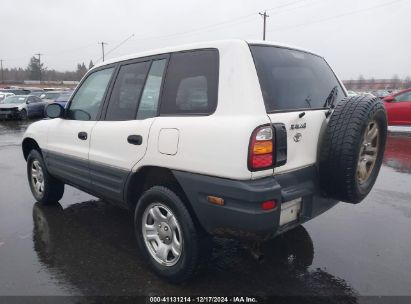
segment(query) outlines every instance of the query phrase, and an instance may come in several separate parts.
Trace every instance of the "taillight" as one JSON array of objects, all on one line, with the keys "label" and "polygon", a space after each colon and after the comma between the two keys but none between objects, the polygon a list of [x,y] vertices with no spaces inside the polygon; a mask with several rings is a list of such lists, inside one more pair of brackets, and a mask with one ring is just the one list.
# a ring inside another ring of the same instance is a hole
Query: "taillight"
[{"label": "taillight", "polygon": [[262,211],[263,210],[267,211],[270,210],[275,209],[277,205],[276,200],[268,200],[270,201],[266,201],[261,204]]},{"label": "taillight", "polygon": [[271,126],[264,126],[256,128],[252,134],[249,149],[248,166],[250,170],[255,171],[267,169],[272,168],[274,164],[273,154],[274,148],[273,141],[273,130]]}]

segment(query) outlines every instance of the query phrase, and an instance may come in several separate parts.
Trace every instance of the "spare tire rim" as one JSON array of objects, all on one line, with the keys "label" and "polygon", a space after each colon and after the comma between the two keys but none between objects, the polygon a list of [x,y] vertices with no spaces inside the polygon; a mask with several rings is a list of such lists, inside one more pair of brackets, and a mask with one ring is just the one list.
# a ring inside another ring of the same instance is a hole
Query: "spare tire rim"
[{"label": "spare tire rim", "polygon": [[147,248],[153,259],[162,265],[167,266],[172,266],[177,263],[181,256],[183,248],[183,240],[180,226],[176,217],[170,209],[162,203],[157,202],[149,205],[146,209],[143,215],[142,228],[142,234]]},{"label": "spare tire rim", "polygon": [[357,179],[360,184],[367,182],[374,168],[377,159],[379,142],[379,132],[378,125],[375,121],[371,121],[367,126],[363,137],[363,141],[361,147],[357,167]]},{"label": "spare tire rim", "polygon": [[37,160],[36,160],[32,162],[31,169],[31,179],[33,187],[33,188],[38,195],[42,195],[44,191],[44,176],[42,167],[39,161]]}]

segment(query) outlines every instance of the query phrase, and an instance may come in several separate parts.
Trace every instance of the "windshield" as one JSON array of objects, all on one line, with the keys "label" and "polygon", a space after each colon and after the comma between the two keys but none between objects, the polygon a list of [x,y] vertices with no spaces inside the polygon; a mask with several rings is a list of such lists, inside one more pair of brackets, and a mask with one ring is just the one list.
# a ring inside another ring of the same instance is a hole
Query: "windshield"
[{"label": "windshield", "polygon": [[324,59],[318,56],[309,53],[283,48],[271,46],[250,45],[251,50],[257,71],[267,112],[316,108],[314,109],[323,108],[328,96],[335,86],[338,88],[334,104],[337,104],[341,99],[345,97],[343,90],[335,75]]},{"label": "windshield", "polygon": [[20,104],[25,103],[25,97],[15,96],[10,96],[6,98],[0,103],[7,104]]},{"label": "windshield", "polygon": [[55,100],[58,101],[68,101],[70,99],[71,95],[72,94],[62,94]]},{"label": "windshield", "polygon": [[41,95],[41,99],[57,99],[55,98],[59,97],[60,93],[52,92],[46,92],[48,93],[44,93]]},{"label": "windshield", "polygon": [[45,93],[42,91],[33,91],[35,92],[31,92],[30,95],[36,96],[39,97],[43,94]]}]

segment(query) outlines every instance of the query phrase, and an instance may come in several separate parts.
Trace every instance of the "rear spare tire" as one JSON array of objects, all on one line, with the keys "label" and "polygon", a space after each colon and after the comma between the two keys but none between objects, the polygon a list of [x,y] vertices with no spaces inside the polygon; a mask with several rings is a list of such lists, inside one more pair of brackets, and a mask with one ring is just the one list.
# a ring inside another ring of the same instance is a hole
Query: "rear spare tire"
[{"label": "rear spare tire", "polygon": [[354,96],[346,98],[337,105],[331,116],[320,146],[319,169],[320,182],[322,191],[325,196],[349,203],[358,203],[365,198],[372,188],[376,180],[381,166],[384,153],[387,133],[387,117],[383,103],[377,98],[370,98],[366,96]]}]

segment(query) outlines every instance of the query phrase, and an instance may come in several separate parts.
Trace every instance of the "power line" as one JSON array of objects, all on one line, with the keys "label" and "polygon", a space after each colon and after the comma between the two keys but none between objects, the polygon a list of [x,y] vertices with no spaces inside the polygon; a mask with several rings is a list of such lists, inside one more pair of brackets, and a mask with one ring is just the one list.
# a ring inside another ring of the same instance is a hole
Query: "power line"
[{"label": "power line", "polygon": [[102,41],[102,42],[97,43],[100,44],[101,44],[102,50],[102,60],[104,63],[105,56],[104,49],[104,45],[107,45],[107,43],[106,43]]},{"label": "power line", "polygon": [[278,10],[279,9],[296,4],[298,3],[308,1],[306,0],[295,0],[297,1],[293,1],[280,5],[278,5],[278,6],[266,9],[266,11]]},{"label": "power line", "polygon": [[[164,39],[187,35],[187,34],[191,34],[211,29],[217,29],[229,25],[229,26],[234,25],[242,21],[250,18],[255,17],[255,13],[244,15],[238,17],[221,22],[212,24],[202,27],[197,28],[192,30],[181,32],[176,33],[168,35],[163,35],[147,37],[142,37],[133,40],[141,40]],[[276,10],[299,3],[307,1],[308,0],[296,0],[292,1],[267,9],[266,11]],[[105,42],[99,42],[102,46],[102,50],[103,56],[98,59],[97,62],[101,59],[105,60],[105,56],[112,52],[126,42],[122,42],[117,46],[105,54],[104,53],[104,48]],[[85,45],[85,46],[74,48],[70,50],[64,49],[66,50],[52,52],[52,54],[73,51],[83,49],[88,47],[92,45]],[[18,58],[12,59],[17,60]],[[130,36],[127,40],[131,38]],[[23,57],[20,58],[23,59]]]},{"label": "power line", "polygon": [[268,29],[267,32],[269,32],[281,30],[287,30],[296,28],[313,24],[320,23],[352,15],[378,8],[394,4],[402,1],[404,0],[395,0],[390,2],[389,2],[369,7],[357,10],[352,11],[345,13],[329,17],[317,20],[315,20],[311,22],[304,23],[291,26],[287,26],[274,29]]},{"label": "power line", "polygon": [[[105,54],[106,56],[111,53],[129,40],[133,37],[134,37],[135,34],[130,35],[129,37],[122,41],[117,45],[111,49]],[[103,57],[98,58],[95,62],[96,63],[101,59],[103,59],[104,62],[104,55],[103,53]]]},{"label": "power line", "polygon": [[[134,39],[136,40],[142,40],[161,39],[165,39],[194,33],[203,31],[208,30],[211,28],[219,27],[223,25],[232,23],[241,20],[247,19],[251,17],[256,17],[255,13],[250,13],[252,14],[243,15],[236,18],[217,23],[187,31],[175,33],[167,35],[154,36],[150,37],[144,37]],[[290,6],[294,4],[306,1],[308,0],[295,0],[297,1],[293,1],[280,5],[268,9],[265,11],[269,11],[283,8],[284,7]]]},{"label": "power line", "polygon": [[[287,12],[302,8],[307,6],[311,6],[320,2],[323,2],[324,0],[313,0],[309,2],[301,5],[284,9],[278,10],[272,13],[276,15],[285,12]],[[292,4],[295,4],[300,2],[304,2],[307,0],[303,0],[301,1],[297,1]],[[270,9],[266,10],[268,11],[272,10]]]},{"label": "power line", "polygon": [[260,14],[263,18],[263,40],[267,40],[265,39],[266,37],[266,20],[269,16],[266,12],[265,10],[264,13],[261,13],[260,11],[259,16]]}]

